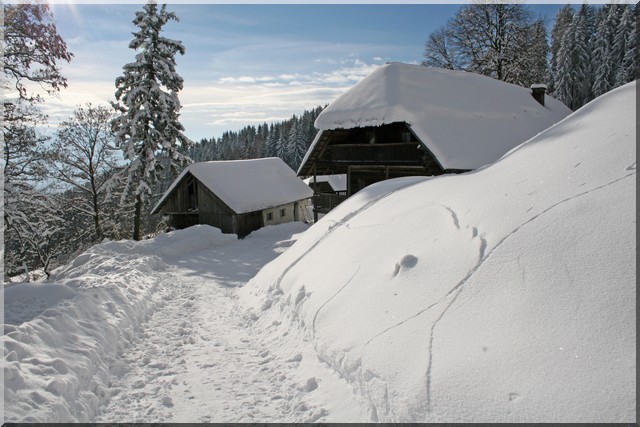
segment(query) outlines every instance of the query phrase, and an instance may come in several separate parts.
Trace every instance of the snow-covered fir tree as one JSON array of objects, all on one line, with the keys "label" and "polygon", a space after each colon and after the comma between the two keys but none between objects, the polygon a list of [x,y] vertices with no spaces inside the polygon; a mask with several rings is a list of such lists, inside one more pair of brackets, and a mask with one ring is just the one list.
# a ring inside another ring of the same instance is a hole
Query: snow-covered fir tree
[{"label": "snow-covered fir tree", "polygon": [[597,15],[593,6],[583,4],[576,14],[569,4],[558,13],[552,36],[550,70],[548,78],[548,84],[552,95],[561,100],[572,109],[576,109],[612,89],[635,79],[637,63],[636,59],[636,43],[634,9],[627,5],[609,4],[602,6]]},{"label": "snow-covered fir tree", "polygon": [[636,25],[636,20],[633,12],[631,8],[625,7],[617,27],[612,48],[612,60],[618,67],[614,77],[613,87],[617,87],[635,79]]},{"label": "snow-covered fir tree", "polygon": [[302,120],[294,117],[294,120],[292,121],[289,136],[289,166],[295,169],[300,165],[307,151],[307,143],[305,138],[302,124],[304,124]]},{"label": "snow-covered fir tree", "polygon": [[141,12],[137,12],[133,24],[139,28],[129,46],[138,52],[133,63],[126,64],[123,68],[123,75],[116,79],[116,102],[112,103],[119,114],[112,123],[118,145],[122,149],[125,159],[130,162],[124,172],[127,192],[136,199],[133,238],[138,241],[141,237],[140,220],[143,205],[148,199],[163,166],[157,157],[161,156],[169,160],[167,164],[177,173],[179,167],[190,161],[179,148],[187,149],[192,142],[183,134],[184,128],[179,121],[180,102],[177,94],[183,87],[183,80],[176,71],[176,54],[185,54],[185,49],[181,42],[170,39],[161,35],[164,25],[172,20],[179,21],[174,12],[167,12],[166,5],[159,6],[151,2],[146,4]]},{"label": "snow-covered fir tree", "polygon": [[292,169],[297,170],[307,150],[317,133],[314,124],[316,118],[322,111],[324,107],[319,106],[310,110],[306,110],[300,115],[293,115],[290,119],[277,123],[264,123],[257,126],[249,125],[237,131],[226,131],[220,138],[204,138],[188,150],[189,156],[195,161],[227,160],[248,159],[267,157],[278,157],[278,145],[279,143],[283,158]]},{"label": "snow-covered fir tree", "polygon": [[278,133],[278,138],[276,141],[276,156],[279,157],[287,163],[289,162],[289,143],[287,130],[284,125],[279,125],[280,129]]},{"label": "snow-covered fir tree", "polygon": [[614,78],[615,77],[613,59],[613,43],[615,36],[615,31],[618,23],[617,14],[618,5],[604,5],[598,16],[597,36],[594,43],[593,59],[595,67],[593,90],[594,96],[599,96],[607,92],[613,88]]},{"label": "snow-covered fir tree", "polygon": [[589,85],[585,86],[584,82],[590,80],[589,68],[590,52],[588,41],[584,14],[577,13],[573,18],[571,23],[567,28],[563,36],[560,48],[557,54],[557,79],[555,83],[555,89],[554,93],[557,98],[570,108],[574,110],[584,104],[584,100],[589,96],[585,91],[589,90]]}]

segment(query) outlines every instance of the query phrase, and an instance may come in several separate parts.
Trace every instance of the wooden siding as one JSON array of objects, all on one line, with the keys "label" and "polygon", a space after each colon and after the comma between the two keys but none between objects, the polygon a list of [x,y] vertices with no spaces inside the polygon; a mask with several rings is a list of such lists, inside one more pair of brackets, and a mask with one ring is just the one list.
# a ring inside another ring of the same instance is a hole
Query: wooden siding
[{"label": "wooden siding", "polygon": [[204,185],[190,174],[187,174],[176,186],[171,193],[166,199],[161,209],[164,214],[170,216],[170,225],[176,228],[181,229],[197,224],[206,224],[219,228],[224,233],[236,233],[235,224],[233,218],[236,214]]},{"label": "wooden siding", "polygon": [[235,227],[234,218],[237,214],[232,210],[205,186],[199,183],[198,188],[198,192],[200,204],[199,206],[200,224],[207,224],[221,229],[222,233],[230,233],[237,234],[237,231]]},{"label": "wooden siding", "polygon": [[354,165],[365,166],[415,167],[423,169],[417,174],[434,175],[442,174],[443,170],[436,158],[415,136],[406,123],[397,122],[377,127],[368,127],[349,129],[339,129],[324,131],[309,156],[306,163],[300,168],[300,175],[305,176],[332,174],[338,174],[347,173],[349,167]]},{"label": "wooden siding", "polygon": [[251,232],[261,228],[264,226],[263,219],[263,211],[256,211],[237,215],[235,218],[236,233],[239,238],[243,238]]},{"label": "wooden siding", "polygon": [[[228,207],[225,203],[203,184],[188,173],[174,188],[172,192],[167,196],[164,203],[159,209],[162,213],[170,217],[169,223],[173,228],[181,229],[198,224],[206,224],[220,229],[223,233],[236,234],[240,238],[244,238],[250,233],[265,226],[300,220],[305,217],[297,211],[305,204],[301,201],[256,211],[238,214]],[[266,221],[267,212],[272,212],[273,220]],[[285,215],[281,217],[280,210],[285,208]]]},{"label": "wooden siding", "polygon": [[192,175],[188,174],[183,177],[183,179],[175,187],[169,196],[166,198],[162,208],[163,213],[168,214],[184,214],[195,211],[198,207],[198,199],[199,197],[198,190],[202,185]]}]

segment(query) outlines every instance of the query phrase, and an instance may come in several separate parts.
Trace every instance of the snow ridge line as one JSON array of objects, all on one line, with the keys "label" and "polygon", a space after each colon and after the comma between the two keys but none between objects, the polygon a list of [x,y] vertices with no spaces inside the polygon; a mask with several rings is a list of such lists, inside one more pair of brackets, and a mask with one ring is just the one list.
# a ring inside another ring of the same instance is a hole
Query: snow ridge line
[{"label": "snow ridge line", "polygon": [[[426,406],[427,412],[432,412],[431,401],[431,376],[433,361],[433,340],[435,328],[462,292],[462,286],[467,282],[504,242],[521,230],[521,229],[555,208],[565,203],[591,193],[615,184],[623,180],[637,174],[633,172],[608,183],[604,184],[562,200],[550,206],[523,223],[514,229],[505,236],[483,256],[481,258],[476,266],[455,286],[445,296],[445,298],[453,292],[458,291],[453,297],[450,302],[444,309],[440,316],[435,320],[430,329],[429,346],[429,360],[426,375],[427,376],[426,383]],[[417,315],[411,316],[416,317]]]},{"label": "snow ridge line", "polygon": [[315,340],[316,326],[316,320],[319,313],[326,305],[346,288],[352,281],[360,270],[361,266],[359,266],[352,275],[344,285],[333,295],[320,306],[316,312],[313,318],[312,325],[312,335]]},{"label": "snow ridge line", "polygon": [[278,278],[275,283],[275,289],[280,289],[280,286],[284,278],[299,262],[322,242],[337,229],[346,224],[352,218],[360,213],[365,211],[380,201],[398,191],[403,190],[423,182],[424,181],[416,181],[394,189],[371,200],[356,210],[351,212],[335,223],[328,227],[324,234],[296,259],[291,263],[287,267]]},{"label": "snow ridge line", "polygon": [[[371,338],[365,343],[365,347],[377,338],[419,316],[430,310],[432,308],[440,304],[461,286],[465,283],[477,268],[484,258],[487,245],[487,241],[484,237],[480,236],[480,246],[478,262],[475,267],[471,268],[465,277],[462,279],[444,295],[436,301],[425,308],[389,327],[380,332]],[[451,213],[454,220],[454,224],[459,231],[460,227],[457,216],[451,208],[443,205],[440,205]],[[478,231],[477,227],[473,227],[472,234],[474,238],[478,236]]]}]

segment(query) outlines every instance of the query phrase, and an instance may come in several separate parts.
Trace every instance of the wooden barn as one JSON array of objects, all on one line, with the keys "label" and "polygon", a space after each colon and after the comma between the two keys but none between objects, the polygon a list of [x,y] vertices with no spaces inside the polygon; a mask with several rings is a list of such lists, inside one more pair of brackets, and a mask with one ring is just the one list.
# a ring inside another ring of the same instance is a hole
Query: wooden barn
[{"label": "wooden barn", "polygon": [[206,224],[219,228],[224,233],[237,234],[239,238],[243,238],[251,232],[265,226],[288,222],[309,220],[306,207],[314,192],[278,157],[252,160],[202,162],[189,165],[171,185],[152,210],[152,214],[163,214],[169,216],[169,223],[172,227],[180,229],[199,224]]},{"label": "wooden barn", "polygon": [[379,68],[333,102],[318,116],[315,125],[319,130],[299,168],[298,175],[302,177],[341,174],[346,175],[346,190],[344,194],[324,193],[318,188],[314,196],[315,212],[327,213],[327,206],[331,207],[370,184],[391,178],[421,175],[428,176],[469,171],[494,162],[507,152],[572,113],[564,104],[544,94],[544,87],[536,85],[532,90],[476,74],[400,63],[388,63]]}]

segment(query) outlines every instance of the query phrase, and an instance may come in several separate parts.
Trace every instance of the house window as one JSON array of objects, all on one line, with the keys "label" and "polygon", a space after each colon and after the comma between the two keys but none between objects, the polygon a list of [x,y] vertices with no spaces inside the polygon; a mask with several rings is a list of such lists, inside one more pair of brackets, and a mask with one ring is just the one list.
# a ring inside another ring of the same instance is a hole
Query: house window
[{"label": "house window", "polygon": [[268,222],[269,221],[273,220],[273,212],[269,212],[266,214],[266,218]]},{"label": "house window", "polygon": [[280,210],[280,217],[285,217],[286,215],[286,210],[287,209],[283,208],[281,209]]}]

